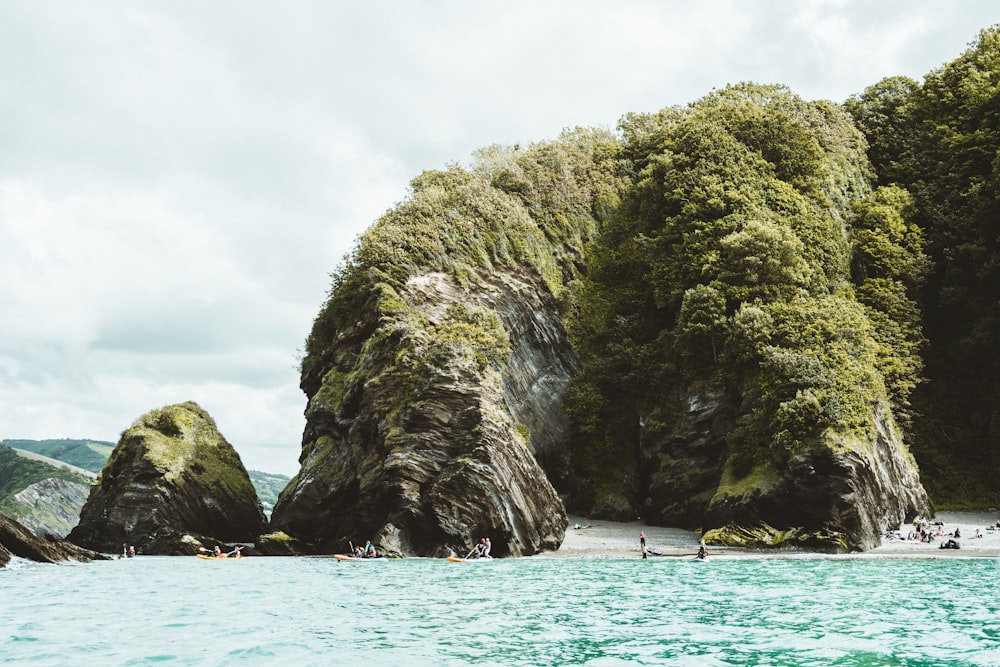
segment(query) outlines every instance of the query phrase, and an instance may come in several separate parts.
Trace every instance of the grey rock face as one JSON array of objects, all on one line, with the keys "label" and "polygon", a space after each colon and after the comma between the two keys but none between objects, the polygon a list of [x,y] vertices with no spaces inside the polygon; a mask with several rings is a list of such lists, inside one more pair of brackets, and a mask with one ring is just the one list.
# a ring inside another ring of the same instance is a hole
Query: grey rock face
[{"label": "grey rock face", "polygon": [[430,331],[441,322],[451,303],[495,312],[510,338],[511,350],[502,373],[457,351],[435,349],[420,331],[401,321],[361,324],[341,333],[326,358],[333,360],[318,387],[304,377],[303,385],[310,397],[299,474],[281,496],[272,515],[272,527],[310,544],[313,551],[327,552],[370,539],[387,551],[410,555],[441,555],[466,552],[481,537],[491,537],[494,555],[527,555],[560,546],[568,522],[561,502],[534,455],[559,473],[567,459],[561,447],[565,422],[555,413],[575,363],[550,297],[539,280],[497,272],[462,287],[442,273],[413,277],[401,297],[425,318]]}]

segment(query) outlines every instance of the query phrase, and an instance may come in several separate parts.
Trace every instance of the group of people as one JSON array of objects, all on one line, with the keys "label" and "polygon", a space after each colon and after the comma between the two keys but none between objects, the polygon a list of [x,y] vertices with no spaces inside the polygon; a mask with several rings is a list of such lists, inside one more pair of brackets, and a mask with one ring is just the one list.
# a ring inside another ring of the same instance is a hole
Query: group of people
[{"label": "group of people", "polygon": [[118,558],[135,558],[136,552],[134,545],[129,545],[123,544],[122,553]]},{"label": "group of people", "polygon": [[483,537],[472,549],[466,557],[467,558],[492,558],[490,554],[492,545],[489,537]]},{"label": "group of people", "polygon": [[360,546],[354,547],[353,554],[356,558],[377,558],[378,554],[376,549],[372,544],[370,540],[368,540],[363,548]]},{"label": "group of people", "polygon": [[242,558],[241,551],[243,547],[240,545],[235,546],[234,549],[228,552],[222,552],[221,548],[217,545],[216,545],[213,552],[214,557],[219,559],[230,558]]}]

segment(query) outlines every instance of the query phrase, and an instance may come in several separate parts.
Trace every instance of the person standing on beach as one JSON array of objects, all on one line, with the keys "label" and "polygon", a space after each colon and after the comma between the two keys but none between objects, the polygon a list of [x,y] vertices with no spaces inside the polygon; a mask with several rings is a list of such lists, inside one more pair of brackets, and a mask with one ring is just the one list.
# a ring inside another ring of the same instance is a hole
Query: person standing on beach
[{"label": "person standing on beach", "polygon": [[642,555],[642,559],[647,559],[647,554],[646,541],[644,531],[640,531],[640,543]]}]

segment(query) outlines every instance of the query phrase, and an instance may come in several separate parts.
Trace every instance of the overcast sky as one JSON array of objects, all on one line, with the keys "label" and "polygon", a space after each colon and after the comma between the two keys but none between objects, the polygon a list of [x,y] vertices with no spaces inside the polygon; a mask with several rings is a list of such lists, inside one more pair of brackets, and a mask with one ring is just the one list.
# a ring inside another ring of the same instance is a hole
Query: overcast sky
[{"label": "overcast sky", "polygon": [[0,4],[0,439],[73,437],[114,441],[137,417],[153,408],[193,399],[207,409],[248,468],[295,474],[306,399],[298,388],[297,361],[334,269],[368,225],[406,195],[407,182],[422,171],[467,162],[477,147],[552,139],[566,126],[613,127],[624,113],[687,104],[715,88],[742,81],[785,84],[804,98],[840,101],[889,75],[917,78],[961,54],[983,29],[1000,22],[1000,3],[993,0],[819,1],[592,1],[192,2],[62,2],[6,0]]}]

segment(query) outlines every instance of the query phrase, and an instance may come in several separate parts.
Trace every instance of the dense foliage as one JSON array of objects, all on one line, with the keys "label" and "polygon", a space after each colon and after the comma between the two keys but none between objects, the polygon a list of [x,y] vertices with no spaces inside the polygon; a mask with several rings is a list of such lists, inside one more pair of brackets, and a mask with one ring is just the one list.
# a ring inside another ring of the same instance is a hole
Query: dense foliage
[{"label": "dense foliage", "polygon": [[[782,87],[745,84],[718,91],[684,109],[625,117],[621,128],[634,182],[591,255],[587,285],[573,330],[584,368],[567,403],[576,429],[581,492],[585,507],[609,494],[640,509],[642,451],[671,436],[694,395],[724,396],[739,417],[728,438],[730,468],[741,478],[756,468],[773,468],[799,449],[817,443],[827,431],[870,438],[873,405],[889,397],[904,407],[919,375],[919,329],[905,303],[905,288],[920,283],[921,238],[906,222],[908,198],[889,188],[870,193],[871,170],[864,153],[866,145],[848,116],[832,103],[803,101]],[[909,271],[894,264],[896,256],[906,256],[916,267]]]},{"label": "dense foliage", "polygon": [[[1000,258],[1000,102],[1000,31],[996,28],[983,31],[971,48],[955,60],[928,74],[922,84],[898,77],[879,82],[848,102],[848,107],[870,142],[869,154],[883,184],[904,188],[912,198],[913,222],[926,239],[926,251],[932,263],[924,289],[918,295],[921,319],[928,342],[925,356],[927,381],[915,393],[914,447],[924,473],[924,482],[939,501],[951,505],[979,505],[1000,501],[995,479],[1000,472],[1000,375]],[[924,269],[902,260],[903,273]],[[912,322],[917,316],[915,312],[904,319]]]}]

